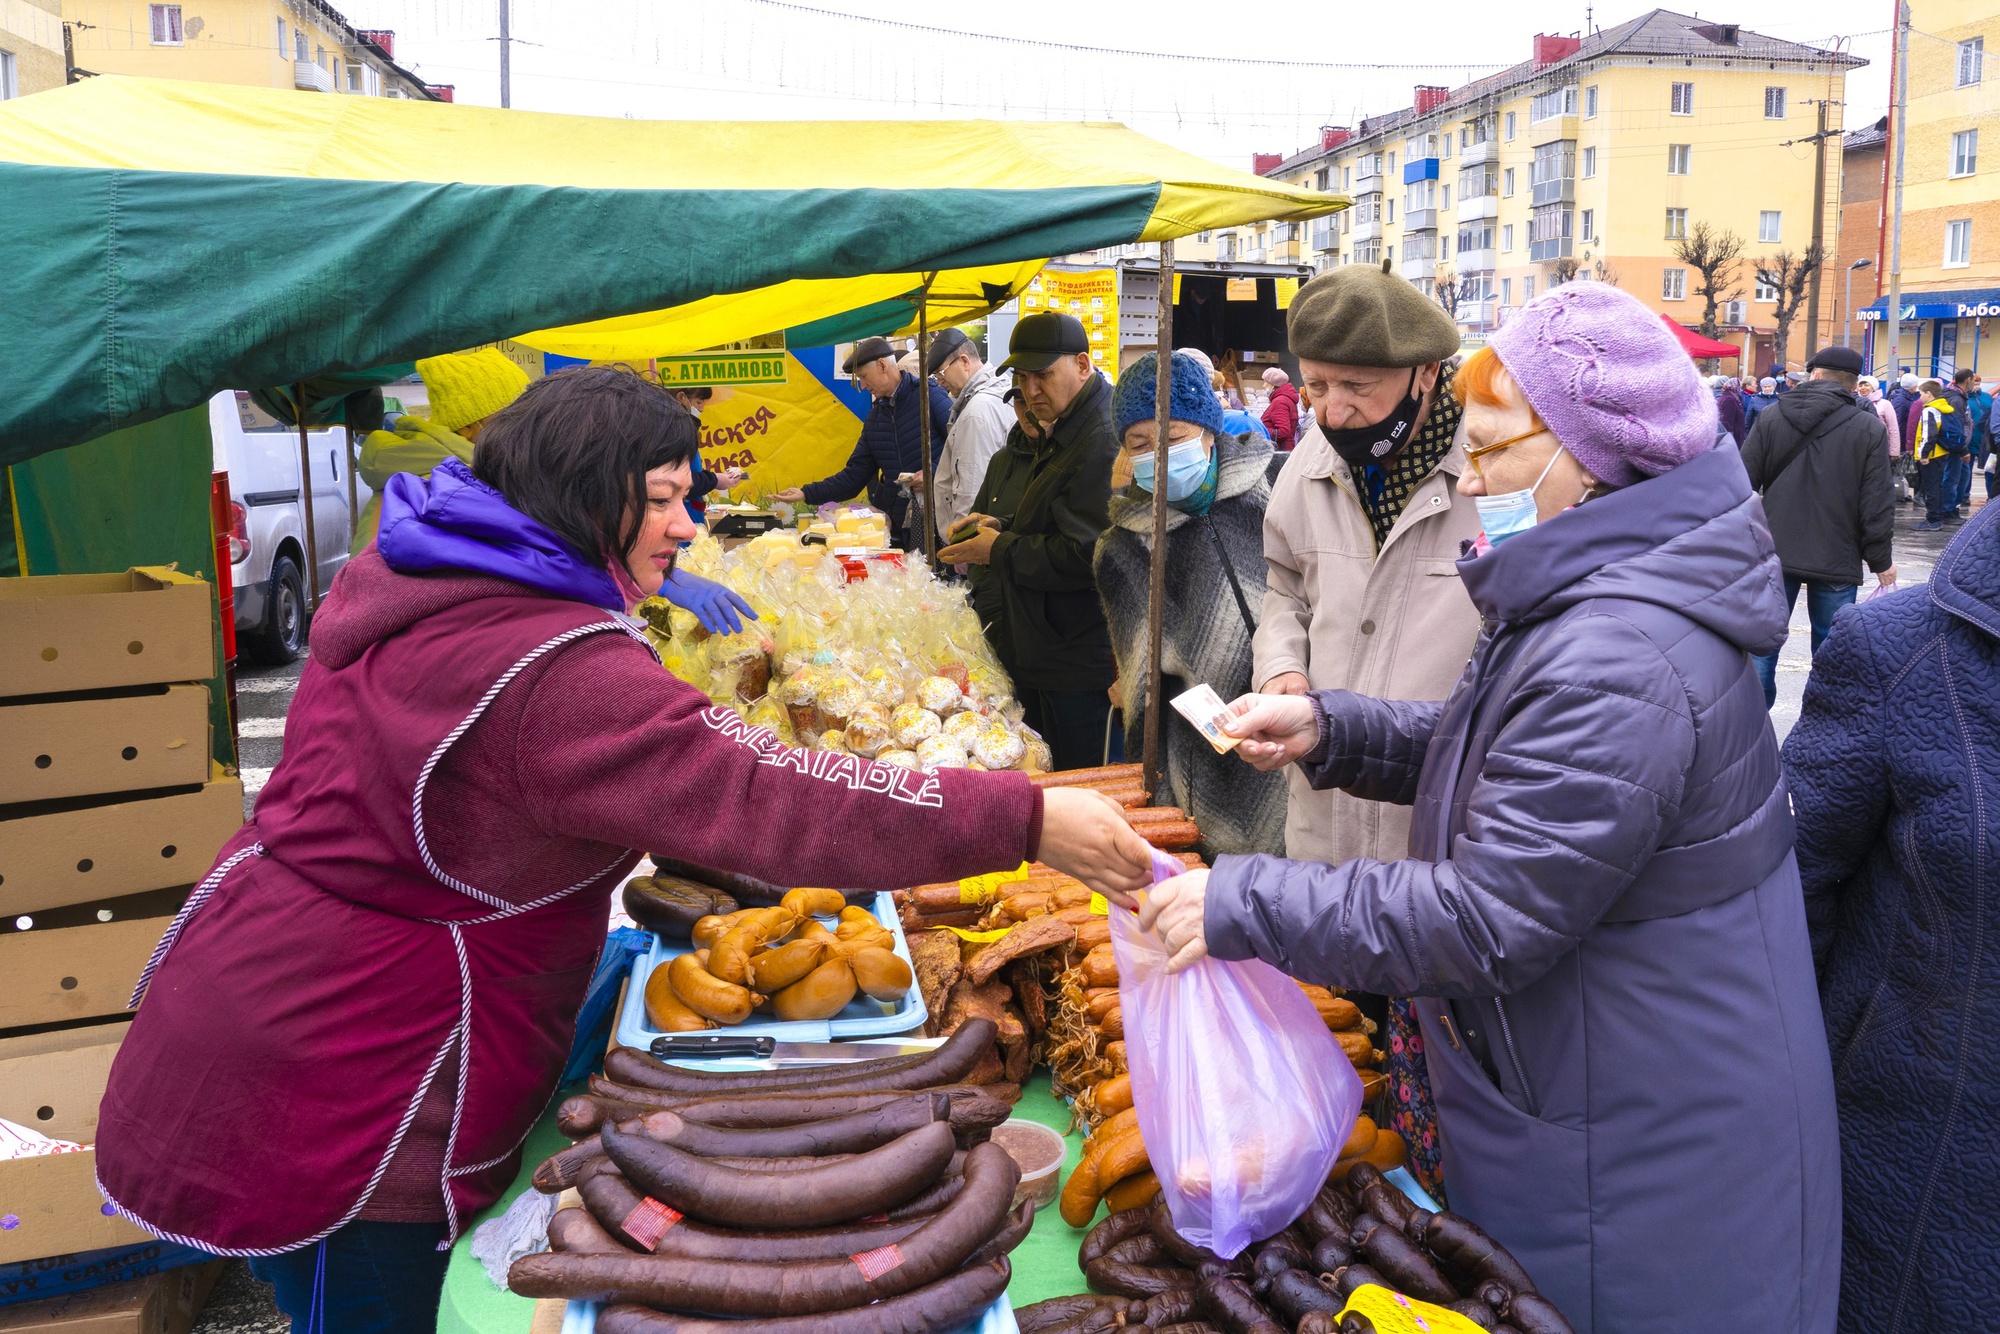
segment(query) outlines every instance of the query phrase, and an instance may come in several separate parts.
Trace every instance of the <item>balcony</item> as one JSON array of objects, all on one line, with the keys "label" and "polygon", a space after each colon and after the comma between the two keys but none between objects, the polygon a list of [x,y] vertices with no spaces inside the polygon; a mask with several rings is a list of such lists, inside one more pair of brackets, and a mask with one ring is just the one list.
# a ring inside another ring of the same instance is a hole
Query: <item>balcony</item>
[{"label": "balcony", "polygon": [[1399,271],[1402,277],[1413,282],[1435,279],[1437,264],[1434,259],[1421,258],[1399,260]]},{"label": "balcony", "polygon": [[1405,232],[1435,232],[1438,227],[1438,210],[1433,207],[1406,211],[1402,225]]},{"label": "balcony", "polygon": [[1570,176],[1533,184],[1531,204],[1536,206],[1560,203],[1564,204],[1573,203],[1575,198],[1575,179]]},{"label": "balcony", "polygon": [[1407,185],[1421,181],[1439,179],[1439,159],[1432,157],[1409,160],[1403,166],[1403,183]]},{"label": "balcony", "polygon": [[1531,262],[1545,262],[1572,255],[1572,237],[1562,237],[1545,241],[1530,241],[1529,246],[1529,258]]},{"label": "balcony", "polygon": [[1489,272],[1497,268],[1497,251],[1491,248],[1461,249],[1455,254],[1458,271],[1462,274]]},{"label": "balcony", "polygon": [[1266,262],[1277,263],[1301,263],[1302,245],[1297,239],[1280,242],[1271,243],[1266,252]]},{"label": "balcony", "polygon": [[1499,200],[1497,195],[1486,195],[1469,198],[1461,198],[1456,207],[1456,216],[1459,222],[1467,222],[1497,218]]},{"label": "balcony", "polygon": [[1483,299],[1459,301],[1455,314],[1456,321],[1463,326],[1482,329],[1494,327],[1497,323],[1498,311],[1498,297],[1488,297]]},{"label": "balcony", "polygon": [[335,90],[331,73],[311,60],[295,60],[294,65],[295,88],[302,90],[331,93]]},{"label": "balcony", "polygon": [[1353,223],[1348,239],[1356,243],[1373,241],[1378,242],[1383,239],[1383,223],[1378,219],[1373,221]]},{"label": "balcony", "polygon": [[1363,195],[1380,193],[1385,189],[1383,173],[1378,169],[1367,169],[1361,174],[1357,174],[1352,189],[1348,193],[1357,198]]},{"label": "balcony", "polygon": [[1529,120],[1529,132],[1532,147],[1552,141],[1577,138],[1579,119],[1574,113],[1540,120]]},{"label": "balcony", "polygon": [[1498,157],[1498,144],[1491,138],[1461,149],[1459,163],[1461,170],[1497,161]]}]

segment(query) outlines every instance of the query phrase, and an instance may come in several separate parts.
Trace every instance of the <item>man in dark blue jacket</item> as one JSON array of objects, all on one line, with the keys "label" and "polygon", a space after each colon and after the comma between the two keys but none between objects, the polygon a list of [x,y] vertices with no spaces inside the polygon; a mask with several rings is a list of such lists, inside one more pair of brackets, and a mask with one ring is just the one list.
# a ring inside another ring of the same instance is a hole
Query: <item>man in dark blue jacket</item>
[{"label": "man in dark blue jacket", "polygon": [[[859,341],[842,366],[858,385],[875,397],[853,453],[840,471],[824,480],[777,492],[774,499],[815,505],[847,500],[866,488],[869,503],[888,515],[894,547],[919,550],[924,546],[923,533],[909,530],[909,503],[898,478],[923,471],[918,377],[897,368],[893,346],[885,338],[873,337]],[[951,396],[939,386],[926,380],[932,417],[931,442],[933,466],[943,448],[952,405]]]}]

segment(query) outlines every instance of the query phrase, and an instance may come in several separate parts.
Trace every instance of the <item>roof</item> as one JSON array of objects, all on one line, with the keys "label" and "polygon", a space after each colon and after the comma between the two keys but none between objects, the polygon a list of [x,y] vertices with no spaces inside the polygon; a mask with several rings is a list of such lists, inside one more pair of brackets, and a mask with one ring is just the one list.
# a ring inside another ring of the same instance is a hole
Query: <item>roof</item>
[{"label": "roof", "polygon": [[1888,118],[1884,116],[1869,126],[1845,133],[1842,138],[1842,153],[1863,152],[1886,148]]},{"label": "roof", "polygon": [[343,31],[352,46],[365,48],[378,60],[389,67],[394,73],[421,91],[423,99],[441,101],[428,82],[396,62],[389,53],[355,28],[347,18],[324,0],[306,0],[309,6],[323,18]]}]

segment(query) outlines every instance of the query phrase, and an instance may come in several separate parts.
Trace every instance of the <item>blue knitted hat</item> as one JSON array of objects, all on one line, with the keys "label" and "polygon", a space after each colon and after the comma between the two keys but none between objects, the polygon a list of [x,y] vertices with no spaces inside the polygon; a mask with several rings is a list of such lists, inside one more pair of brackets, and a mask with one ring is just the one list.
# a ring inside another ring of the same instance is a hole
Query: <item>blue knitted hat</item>
[{"label": "blue knitted hat", "polygon": [[[1210,376],[1192,356],[1178,352],[1172,357],[1169,409],[1170,420],[1191,423],[1217,437],[1225,433],[1221,407],[1213,391]],[[1113,391],[1112,409],[1115,434],[1122,444],[1125,431],[1136,422],[1156,418],[1157,353],[1148,353],[1122,372]]]}]

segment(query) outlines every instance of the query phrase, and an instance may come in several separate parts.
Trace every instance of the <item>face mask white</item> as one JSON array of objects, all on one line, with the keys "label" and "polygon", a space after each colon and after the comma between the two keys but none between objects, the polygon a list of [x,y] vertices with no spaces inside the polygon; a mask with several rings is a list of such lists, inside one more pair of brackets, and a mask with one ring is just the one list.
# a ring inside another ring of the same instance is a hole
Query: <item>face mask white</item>
[{"label": "face mask white", "polygon": [[1504,540],[1536,526],[1539,512],[1534,495],[1563,451],[1558,449],[1535,482],[1528,489],[1495,495],[1474,496],[1475,507],[1481,518],[1488,543],[1496,546]]}]

